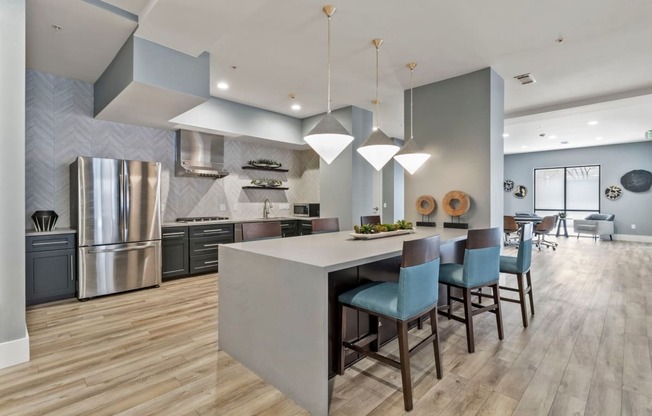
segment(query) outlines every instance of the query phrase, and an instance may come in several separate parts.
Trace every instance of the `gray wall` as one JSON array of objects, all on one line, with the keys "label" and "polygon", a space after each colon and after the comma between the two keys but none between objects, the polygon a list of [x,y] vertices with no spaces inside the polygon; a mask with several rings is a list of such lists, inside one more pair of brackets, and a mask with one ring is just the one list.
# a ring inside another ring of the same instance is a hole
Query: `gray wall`
[{"label": "gray wall", "polygon": [[[438,206],[434,219],[439,225],[451,219],[440,206],[445,193],[455,190],[462,191],[470,195],[471,205],[469,212],[461,217],[461,221],[469,223],[470,228],[479,228],[502,225],[501,185],[503,166],[502,148],[503,110],[503,83],[499,76],[490,68],[478,71],[414,89],[414,138],[432,157],[413,175],[405,174],[405,217],[411,221],[422,220],[415,207],[415,200],[422,195],[433,195]],[[410,120],[409,89],[405,94],[405,120]],[[409,123],[405,123],[405,137],[409,137]]]},{"label": "gray wall", "polygon": [[[261,217],[264,198],[268,198],[276,203],[272,211],[274,215],[289,215],[289,209],[281,210],[279,205],[297,202],[319,202],[318,182],[319,164],[317,155],[311,150],[299,151],[243,142],[236,139],[227,139],[225,143],[225,164],[232,174],[220,180],[174,177],[175,137],[171,131],[93,119],[93,86],[87,83],[40,72],[27,70],[27,125],[34,127],[28,129],[26,139],[26,187],[26,199],[26,205],[22,211],[25,228],[33,228],[30,217],[35,210],[54,210],[60,215],[58,227],[68,227],[70,218],[69,195],[69,164],[78,156],[83,156],[158,161],[162,163],[162,211],[164,223],[174,221],[177,217],[215,215],[237,218]],[[240,169],[247,161],[260,158],[275,159],[291,171],[287,173],[272,173]],[[241,186],[248,185],[255,177],[272,177],[282,180],[290,189],[286,191],[254,190],[243,190]],[[224,205],[224,211],[220,211],[220,205]]]},{"label": "gray wall", "polygon": [[[331,112],[354,137],[354,141],[329,165],[319,158],[320,167],[319,172],[319,191],[322,217],[339,217],[340,230],[352,229],[353,225],[359,223],[360,216],[373,214],[373,167],[355,150],[368,136],[372,130],[372,113],[354,106],[350,106]],[[318,115],[303,120],[302,137],[306,135],[324,115]]]},{"label": "gray wall", "polygon": [[[532,211],[534,206],[534,169],[552,167],[595,164],[601,165],[601,190],[611,185],[620,185],[621,176],[631,170],[638,169],[652,170],[652,142],[644,142],[553,151],[509,155],[505,155],[505,179],[511,179],[518,185],[525,185],[529,191],[524,199],[516,199],[512,193],[504,192],[504,213],[511,216],[515,212]],[[615,214],[615,230],[617,234],[652,236],[652,218],[650,211],[652,204],[652,190],[642,193],[634,193],[623,189],[623,196],[615,201],[608,200],[601,191],[600,201],[601,212]],[[637,228],[633,231],[630,224],[636,224]]]},{"label": "gray wall", "polygon": [[27,344],[24,356],[6,356],[1,344],[11,341],[26,338],[25,309],[25,262],[23,221],[25,192],[25,61],[25,0],[3,0],[0,4],[0,36],[3,40],[0,44],[0,90],[2,94],[0,101],[0,137],[2,150],[0,154],[0,193],[3,197],[3,202],[0,206],[0,274],[0,368],[28,359],[29,349]]}]

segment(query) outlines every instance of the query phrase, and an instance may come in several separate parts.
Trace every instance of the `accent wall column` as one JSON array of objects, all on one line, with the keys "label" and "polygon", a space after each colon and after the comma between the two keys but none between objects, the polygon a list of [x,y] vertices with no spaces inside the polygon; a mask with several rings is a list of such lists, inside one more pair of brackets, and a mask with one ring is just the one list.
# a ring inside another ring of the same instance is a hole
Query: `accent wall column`
[{"label": "accent wall column", "polygon": [[0,369],[24,362],[29,361],[29,341],[27,333],[25,317],[25,236],[24,224],[25,208],[25,27],[26,18],[25,0],[3,0],[0,4],[0,36],[3,40],[0,44],[0,90],[2,94],[0,101],[0,138],[2,150],[0,154],[0,193],[3,197],[3,201],[0,205],[0,286]]},{"label": "accent wall column", "polygon": [[[405,174],[405,217],[412,221],[421,219],[415,208],[415,201],[421,195],[432,195],[438,204],[434,220],[440,225],[451,220],[440,204],[447,191],[458,190],[467,193],[471,199],[471,209],[461,217],[461,222],[469,223],[469,228],[481,228],[502,226],[503,208],[503,166],[504,82],[498,74],[490,67],[464,75],[414,88],[414,136],[422,147],[432,155],[431,159],[413,175]],[[404,94],[405,121],[410,119],[410,93],[408,89]],[[409,123],[405,122],[405,137],[409,137]]]}]

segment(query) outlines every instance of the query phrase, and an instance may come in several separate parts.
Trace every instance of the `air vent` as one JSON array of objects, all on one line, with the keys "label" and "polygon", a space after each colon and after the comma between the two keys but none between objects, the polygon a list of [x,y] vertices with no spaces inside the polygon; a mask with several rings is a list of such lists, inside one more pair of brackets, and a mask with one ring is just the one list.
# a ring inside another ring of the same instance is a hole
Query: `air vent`
[{"label": "air vent", "polygon": [[645,134],[645,138],[648,139],[652,139],[652,130],[648,130]]},{"label": "air vent", "polygon": [[530,83],[535,83],[536,81],[530,73],[525,73],[527,74],[518,75],[514,77],[517,80],[523,85],[532,84]]}]

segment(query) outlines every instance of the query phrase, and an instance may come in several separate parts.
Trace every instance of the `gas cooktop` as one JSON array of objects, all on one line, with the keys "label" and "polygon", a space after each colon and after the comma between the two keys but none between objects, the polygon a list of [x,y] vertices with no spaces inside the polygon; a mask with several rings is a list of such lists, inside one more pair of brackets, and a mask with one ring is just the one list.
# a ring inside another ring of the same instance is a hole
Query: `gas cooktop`
[{"label": "gas cooktop", "polygon": [[187,217],[177,218],[176,221],[179,222],[189,223],[193,222],[204,222],[211,221],[226,220],[230,219],[228,217],[212,216],[203,216],[201,217]]}]

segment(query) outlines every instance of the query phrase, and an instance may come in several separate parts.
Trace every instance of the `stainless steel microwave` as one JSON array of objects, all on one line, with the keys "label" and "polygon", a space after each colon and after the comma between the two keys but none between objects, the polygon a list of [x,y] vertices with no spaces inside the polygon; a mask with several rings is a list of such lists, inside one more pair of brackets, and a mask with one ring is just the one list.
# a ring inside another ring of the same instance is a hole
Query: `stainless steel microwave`
[{"label": "stainless steel microwave", "polygon": [[320,217],[320,203],[294,203],[293,206],[293,215],[295,216],[316,217]]}]

